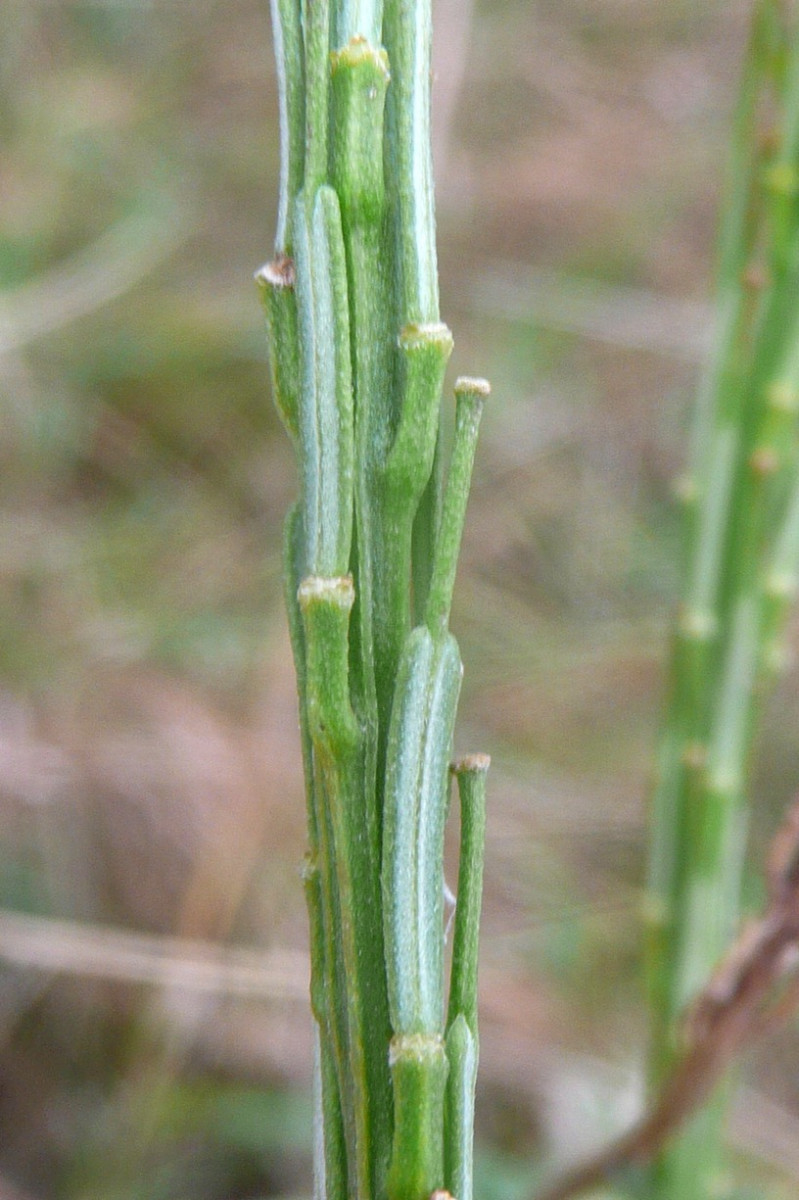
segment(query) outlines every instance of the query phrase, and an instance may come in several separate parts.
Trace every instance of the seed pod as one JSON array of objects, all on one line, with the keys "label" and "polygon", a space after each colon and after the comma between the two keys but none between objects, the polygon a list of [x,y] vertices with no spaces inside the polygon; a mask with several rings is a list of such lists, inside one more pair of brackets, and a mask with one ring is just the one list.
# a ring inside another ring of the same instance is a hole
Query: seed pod
[{"label": "seed pod", "polygon": [[426,627],[417,627],[409,636],[399,664],[388,738],[384,816],[382,884],[384,912],[384,934],[391,1022],[396,1035],[441,1032],[443,1015],[443,837],[447,807],[449,754],[462,670],[456,641],[448,634],[436,642]]}]

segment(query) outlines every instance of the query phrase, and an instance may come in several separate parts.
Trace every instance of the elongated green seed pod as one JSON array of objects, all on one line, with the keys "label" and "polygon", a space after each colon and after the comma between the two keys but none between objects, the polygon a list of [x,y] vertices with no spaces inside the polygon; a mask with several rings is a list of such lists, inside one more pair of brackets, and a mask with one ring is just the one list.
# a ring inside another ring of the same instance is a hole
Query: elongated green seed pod
[{"label": "elongated green seed pod", "polygon": [[295,0],[271,0],[271,9],[278,87],[280,122],[281,165],[277,227],[275,243],[278,256],[291,253],[292,233],[290,226],[292,200],[302,186],[304,163],[305,102],[303,86],[303,44],[299,1]]},{"label": "elongated green seed pod", "polygon": [[425,612],[425,622],[434,634],[447,626],[452,599],[478,433],[485,398],[491,393],[487,380],[460,376],[455,384],[456,404],[456,424],[453,448],[444,495],[440,526],[437,532],[429,591]]},{"label": "elongated green seed pod", "polygon": [[458,784],[461,824],[460,853],[448,1016],[447,1026],[452,1026],[460,1015],[465,1018],[473,1035],[477,1037],[477,987],[479,930],[481,907],[486,813],[485,794],[486,778],[491,759],[487,754],[470,754],[452,765]]},{"label": "elongated green seed pod", "polygon": [[306,198],[310,204],[314,200],[316,189],[327,180],[329,101],[330,0],[300,0],[304,56],[305,123],[304,136],[305,149],[304,168],[304,183]]},{"label": "elongated green seed pod", "polygon": [[303,386],[299,417],[303,495],[303,512],[308,574],[330,577],[344,575],[349,568],[353,513],[353,402],[350,354],[346,264],[338,199],[333,189],[324,185],[317,193],[309,226],[302,195],[295,206],[295,226],[298,303]]},{"label": "elongated green seed pod", "polygon": [[424,626],[411,632],[400,660],[388,738],[385,794],[382,884],[384,913],[384,934],[391,1023],[395,1034],[440,1033],[443,1020],[443,834],[447,808],[448,762],[462,669],[457,644],[450,634],[436,642]]}]

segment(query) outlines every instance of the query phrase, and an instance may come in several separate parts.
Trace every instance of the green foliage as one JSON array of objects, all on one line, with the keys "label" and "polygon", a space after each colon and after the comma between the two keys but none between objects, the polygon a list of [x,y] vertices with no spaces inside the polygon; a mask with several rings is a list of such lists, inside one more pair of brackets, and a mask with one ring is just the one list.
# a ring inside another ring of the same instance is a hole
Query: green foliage
[{"label": "green foliage", "polygon": [[[799,581],[799,330],[796,301],[799,290],[799,45],[794,13],[771,0],[757,0],[735,127],[728,201],[721,234],[717,330],[710,365],[700,391],[690,474],[682,485],[685,508],[685,572],[671,667],[671,692],[661,750],[655,799],[648,910],[651,944],[649,980],[653,1020],[652,1074],[657,1083],[667,1074],[679,1048],[678,1020],[730,943],[737,923],[749,807],[750,760],[762,692],[781,664],[785,618]],[[713,1194],[719,1167],[721,1101],[700,1116],[656,1167],[652,1195],[670,1200],[705,1200]]]},{"label": "green foliage", "polygon": [[440,1186],[471,1200],[473,1104],[477,1060],[476,979],[486,758],[480,755],[458,767],[464,841],[449,1014],[445,1016],[443,847],[449,790],[449,761],[463,666],[448,621],[480,416],[488,387],[483,380],[458,380],[455,431],[446,488],[442,488],[440,395],[453,338],[439,319],[429,124],[430,3],[333,4],[275,0],[273,12],[281,101],[283,163],[275,260],[258,273],[269,329],[274,396],[298,457],[301,499],[286,524],[286,592],[297,673],[308,800],[309,849],[306,875],[312,950],[312,1005],[318,1028],[319,1187],[330,1200],[424,1200]]}]

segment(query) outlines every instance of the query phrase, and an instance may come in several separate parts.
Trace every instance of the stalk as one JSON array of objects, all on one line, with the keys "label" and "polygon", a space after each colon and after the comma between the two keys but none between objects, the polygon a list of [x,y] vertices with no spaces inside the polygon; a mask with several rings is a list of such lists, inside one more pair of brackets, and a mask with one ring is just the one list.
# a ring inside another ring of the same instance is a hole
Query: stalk
[{"label": "stalk", "polygon": [[327,1200],[424,1200],[444,1186],[471,1200],[473,1107],[477,1052],[476,990],[486,756],[472,756],[457,768],[462,814],[460,893],[448,1010],[444,965],[443,840],[449,801],[449,765],[462,667],[449,616],[480,416],[489,385],[473,378],[457,381],[455,433],[444,485],[440,393],[453,338],[439,319],[429,118],[430,0],[271,0],[280,98],[282,163],[275,259],[257,274],[267,318],[274,398],[297,456],[301,496],[286,525],[286,597],[297,676],[309,843],[304,875],[311,932],[311,1006],[317,1029],[315,1172],[317,1197]]},{"label": "stalk", "polygon": [[[778,659],[777,648],[797,570],[797,521],[794,497],[798,488],[799,334],[796,306],[799,284],[799,136],[799,46],[792,23],[776,0],[760,0],[755,10],[735,128],[729,194],[721,238],[716,346],[700,392],[690,478],[686,487],[686,557],[682,600],[672,654],[671,682],[653,804],[653,825],[649,880],[649,988],[652,1016],[651,1078],[655,1089],[665,1080],[679,1052],[679,1017],[705,983],[733,936],[737,920],[749,808],[748,790],[752,750],[761,695]],[[725,1086],[654,1167],[651,1194],[664,1200],[709,1200],[721,1170],[720,1136]],[[777,128],[765,123],[776,112]]]}]

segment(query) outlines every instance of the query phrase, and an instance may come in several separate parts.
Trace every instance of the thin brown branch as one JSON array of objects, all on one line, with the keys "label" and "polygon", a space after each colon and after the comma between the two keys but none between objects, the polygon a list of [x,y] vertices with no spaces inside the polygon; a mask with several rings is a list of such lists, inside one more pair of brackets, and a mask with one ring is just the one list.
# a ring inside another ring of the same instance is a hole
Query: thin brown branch
[{"label": "thin brown branch", "polygon": [[683,1032],[684,1048],[654,1105],[633,1128],[590,1159],[570,1170],[538,1194],[537,1200],[568,1200],[609,1179],[627,1165],[647,1162],[707,1098],[730,1062],[756,1040],[786,1023],[799,1007],[799,803],[791,808],[773,843],[768,863],[769,903],[763,916],[746,927],[685,1015]]}]

